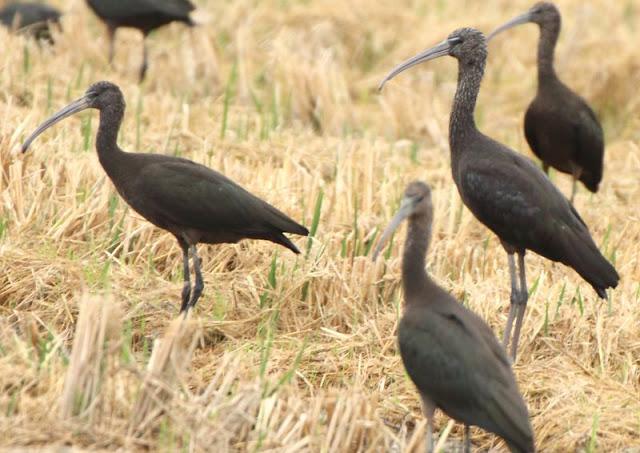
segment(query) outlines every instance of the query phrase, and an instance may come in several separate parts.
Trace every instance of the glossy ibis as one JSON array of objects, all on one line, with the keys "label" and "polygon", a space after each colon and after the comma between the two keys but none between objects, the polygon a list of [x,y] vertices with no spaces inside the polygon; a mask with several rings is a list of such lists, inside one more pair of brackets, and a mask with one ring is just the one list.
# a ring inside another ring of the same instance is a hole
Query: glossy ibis
[{"label": "glossy ibis", "polygon": [[[515,152],[480,132],[475,125],[474,112],[487,57],[486,39],[481,32],[470,28],[463,28],[455,31],[443,42],[400,64],[389,73],[380,84],[380,90],[387,81],[409,68],[432,59],[448,55],[458,59],[458,82],[450,117],[449,129],[452,175],[463,202],[479,220],[496,234],[507,252],[511,283],[511,304],[503,339],[505,349],[510,341],[514,318],[516,323],[511,348],[512,356],[515,360],[522,322],[528,298],[524,261],[525,251],[530,250],[551,260],[561,262],[571,267],[590,284],[601,298],[607,298],[606,289],[617,286],[619,277],[615,269],[600,253],[580,215],[532,160]],[[519,273],[517,272],[514,254],[518,254]]]},{"label": "glossy ibis", "polygon": [[520,394],[506,353],[487,324],[434,282],[425,271],[425,257],[430,243],[433,212],[430,187],[421,182],[412,182],[406,189],[400,208],[383,234],[374,254],[374,259],[403,220],[409,218],[402,263],[402,276],[405,304],[404,313],[398,327],[398,339],[401,356],[407,372],[420,393],[428,422],[427,433],[427,452],[433,449],[433,417],[436,407],[465,426],[465,451],[470,452],[469,425],[478,426],[503,438],[513,452],[531,452],[535,450],[533,435],[526,406]]},{"label": "glossy ibis", "polygon": [[26,33],[40,40],[44,40],[53,43],[50,28],[51,24],[55,24],[59,27],[59,21],[62,14],[56,8],[43,4],[30,2],[20,3],[16,2],[5,6],[0,11],[0,22],[7,27],[18,31],[22,33]]},{"label": "glossy ibis", "polygon": [[140,82],[144,79],[148,67],[147,56],[146,38],[151,31],[173,22],[181,22],[191,26],[196,25],[189,15],[196,7],[188,0],[87,0],[88,5],[99,18],[106,24],[109,38],[109,62],[112,63],[114,55],[114,40],[117,29],[121,27],[134,28],[140,30],[143,35],[143,59],[139,74]]},{"label": "glossy ibis", "polygon": [[580,180],[591,192],[597,192],[603,174],[604,136],[602,128],[595,114],[586,101],[567,87],[557,76],[554,67],[554,51],[561,28],[561,17],[558,9],[553,3],[541,2],[533,6],[528,12],[516,17],[498,28],[489,35],[488,41],[499,33],[512,27],[529,22],[538,24],[540,31],[538,47],[538,87],[536,96],[527,109],[524,120],[525,137],[534,154],[542,161],[544,170],[547,174],[550,166],[561,172],[571,174],[573,181],[571,199],[573,204],[576,188],[576,180]]},{"label": "glossy ibis", "polygon": [[[253,195],[223,175],[209,168],[186,159],[158,154],[131,153],[121,150],[117,143],[117,135],[125,112],[125,103],[121,90],[113,83],[103,81],[91,85],[83,96],[56,113],[37,128],[22,145],[22,152],[26,151],[35,138],[48,128],[65,118],[83,110],[92,108],[100,111],[100,121],[97,133],[96,147],[100,163],[124,200],[138,213],[155,225],[172,233],[176,238],[182,250],[184,279],[181,312],[185,312],[195,305],[203,290],[203,283],[196,246],[199,243],[215,244],[222,243],[234,243],[245,238],[267,240],[281,245],[299,254],[298,248],[282,233],[308,235],[308,230],[291,219],[274,207]],[[189,253],[191,255],[195,277],[193,291],[190,284]]]}]

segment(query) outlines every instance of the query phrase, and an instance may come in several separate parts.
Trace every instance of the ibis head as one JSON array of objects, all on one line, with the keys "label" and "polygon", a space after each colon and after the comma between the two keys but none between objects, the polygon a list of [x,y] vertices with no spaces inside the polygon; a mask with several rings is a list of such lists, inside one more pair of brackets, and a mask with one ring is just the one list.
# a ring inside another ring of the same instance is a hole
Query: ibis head
[{"label": "ibis head", "polygon": [[123,114],[125,105],[123,95],[119,87],[111,82],[101,81],[90,86],[82,97],[72,102],[45,121],[29,136],[22,146],[22,152],[26,152],[33,141],[42,133],[47,129],[64,119],[86,109],[94,109],[103,110],[108,107],[119,110],[121,115]]},{"label": "ibis head", "polygon": [[406,189],[400,207],[381,236],[379,243],[374,252],[373,259],[375,260],[395,231],[404,220],[410,217],[425,222],[431,222],[433,210],[430,187],[421,181],[413,181]]},{"label": "ibis head", "polygon": [[399,64],[388,73],[379,85],[378,89],[381,90],[387,82],[402,72],[412,67],[430,60],[444,56],[451,56],[457,59],[464,66],[468,64],[473,64],[478,61],[485,61],[481,58],[477,58],[483,56],[486,60],[486,41],[482,32],[472,28],[461,28],[454,31],[442,42],[430,48]]},{"label": "ibis head", "polygon": [[558,9],[552,2],[540,2],[536,4],[526,12],[515,17],[497,28],[488,36],[487,40],[490,40],[498,34],[506,30],[522,24],[530,23],[534,23],[538,25],[542,28],[545,27],[560,25],[560,14]]}]

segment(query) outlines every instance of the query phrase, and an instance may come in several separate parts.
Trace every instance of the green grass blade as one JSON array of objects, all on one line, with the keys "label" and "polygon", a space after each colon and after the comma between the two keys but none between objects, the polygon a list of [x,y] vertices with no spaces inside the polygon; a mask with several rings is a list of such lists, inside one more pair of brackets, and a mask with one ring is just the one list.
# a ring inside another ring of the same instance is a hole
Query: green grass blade
[{"label": "green grass blade", "polygon": [[224,139],[227,131],[228,121],[229,107],[233,99],[235,91],[235,86],[237,78],[237,59],[233,65],[231,69],[230,75],[225,90],[223,108],[223,112],[220,135],[220,139]]},{"label": "green grass blade", "polygon": [[307,243],[307,248],[305,258],[308,258],[310,252],[312,247],[314,237],[316,236],[318,230],[323,202],[324,196],[324,192],[321,188],[317,196],[314,208],[314,212],[312,222],[309,233],[309,237]]}]

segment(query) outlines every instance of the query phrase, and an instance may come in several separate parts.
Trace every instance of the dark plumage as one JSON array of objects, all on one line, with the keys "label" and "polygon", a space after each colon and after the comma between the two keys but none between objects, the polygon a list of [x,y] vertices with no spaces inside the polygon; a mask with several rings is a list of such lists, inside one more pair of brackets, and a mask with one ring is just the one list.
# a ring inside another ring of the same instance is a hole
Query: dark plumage
[{"label": "dark plumage", "polygon": [[11,3],[0,10],[0,23],[9,28],[14,28],[20,32],[28,34],[40,40],[44,40],[53,43],[50,26],[55,23],[59,28],[59,21],[62,14],[55,8],[44,4],[27,2],[25,3]]},{"label": "dark plumage", "polygon": [[[135,28],[142,32],[145,40],[150,32],[172,22],[182,22],[189,26],[195,25],[189,14],[196,8],[189,0],[87,0],[87,4],[93,11],[107,26],[109,37],[109,62],[113,62],[114,52],[114,40],[117,29],[121,27]],[[140,82],[144,79],[148,67],[146,43],[143,43],[143,60],[139,74]]]},{"label": "dark plumage", "polygon": [[[398,328],[399,348],[405,368],[420,393],[428,420],[427,451],[432,451],[432,421],[434,412],[437,407],[454,419],[468,426],[474,425],[501,436],[513,452],[531,452],[535,450],[533,434],[526,406],[519,392],[507,355],[486,323],[436,284],[425,271],[425,257],[430,243],[433,212],[430,188],[422,182],[413,182],[407,187],[400,209],[384,233],[374,255],[374,259],[392,233],[405,218],[409,219],[402,264],[402,278],[404,291],[405,309]],[[470,438],[465,428],[465,450],[470,452]]]},{"label": "dark plumage", "polygon": [[520,24],[531,22],[539,25],[540,37],[538,45],[538,88],[536,96],[527,109],[524,122],[525,136],[533,152],[542,162],[546,173],[550,166],[561,172],[571,174],[573,178],[571,203],[575,197],[576,180],[580,180],[591,192],[597,192],[603,173],[604,137],[602,128],[595,114],[585,100],[568,88],[557,76],[553,65],[555,48],[561,28],[561,17],[558,9],[553,3],[541,2],[533,6],[528,12],[513,19],[492,32],[488,39],[505,30]]},{"label": "dark plumage", "polygon": [[[440,56],[450,55],[457,59],[459,67],[458,84],[451,112],[449,135],[451,154],[452,176],[464,203],[478,219],[498,236],[508,255],[511,284],[511,306],[504,337],[505,348],[509,343],[514,317],[516,321],[511,353],[515,359],[521,326],[528,298],[524,262],[525,251],[531,250],[551,260],[561,262],[573,268],[592,286],[599,296],[605,298],[607,288],[617,286],[619,277],[614,267],[603,257],[593,240],[586,225],[574,208],[532,161],[481,133],[475,125],[474,111],[487,57],[485,36],[480,32],[467,27],[455,31],[442,43],[404,62],[390,72],[381,85],[407,68]],[[516,266],[514,256],[517,252],[519,260],[519,279],[516,274]]]},{"label": "dark plumage", "polygon": [[[27,150],[33,140],[45,130],[62,119],[87,108],[100,110],[100,122],[97,134],[96,146],[100,162],[119,193],[132,208],[155,225],[170,232],[176,237],[183,252],[184,268],[184,283],[181,312],[194,306],[201,294],[203,285],[196,245],[200,243],[216,244],[221,243],[233,243],[245,238],[267,240],[284,246],[296,253],[298,249],[283,233],[307,235],[308,230],[291,219],[274,207],[253,195],[223,175],[209,168],[186,159],[163,155],[124,152],[118,147],[116,139],[124,115],[125,105],[122,93],[117,86],[109,82],[99,82],[90,86],[84,96],[55,114],[41,125],[23,144],[23,152]],[[195,285],[192,293],[189,275],[189,252],[191,252],[195,276]]]}]

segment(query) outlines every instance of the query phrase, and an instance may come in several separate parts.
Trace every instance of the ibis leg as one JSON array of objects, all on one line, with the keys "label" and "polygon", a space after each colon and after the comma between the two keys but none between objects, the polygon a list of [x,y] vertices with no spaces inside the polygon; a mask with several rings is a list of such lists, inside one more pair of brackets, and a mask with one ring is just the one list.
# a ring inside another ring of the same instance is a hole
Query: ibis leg
[{"label": "ibis leg", "polygon": [[110,66],[113,62],[115,53],[115,38],[116,30],[114,27],[108,26],[107,28],[109,43],[109,62]]},{"label": "ibis leg", "polygon": [[573,179],[572,186],[572,190],[571,194],[570,203],[573,205],[576,192],[577,185],[577,181],[574,177]]},{"label": "ibis leg", "polygon": [[572,190],[571,195],[570,202],[573,206],[574,200],[574,199],[577,189],[577,181],[578,181],[580,177],[582,172],[580,168],[574,168],[572,172]]},{"label": "ibis leg", "polygon": [[469,425],[465,424],[464,431],[464,449],[465,453],[471,453],[470,429]]},{"label": "ibis leg", "polygon": [[421,395],[423,404],[423,409],[425,416],[427,420],[426,445],[426,453],[433,453],[434,449],[433,428],[433,418],[435,411],[436,406],[434,402],[429,398],[424,395]]},{"label": "ibis leg", "polygon": [[518,262],[520,278],[520,288],[518,300],[518,308],[512,344],[512,348],[511,353],[513,361],[515,362],[517,351],[520,333],[528,299],[528,292],[526,280],[524,257],[524,253],[518,255]]},{"label": "ibis leg", "polygon": [[503,347],[507,349],[511,338],[511,334],[514,320],[517,312],[519,292],[516,271],[516,267],[514,254],[510,253],[508,255],[508,261],[511,284],[510,309],[505,329],[503,339]]},{"label": "ibis leg", "polygon": [[182,249],[183,253],[183,278],[184,280],[182,292],[182,302],[181,306],[180,313],[186,312],[188,308],[191,292],[190,274],[189,265],[189,245],[181,241],[180,240],[180,245]]},{"label": "ibis leg", "polygon": [[190,246],[195,276],[194,286],[188,306],[189,309],[194,307],[196,303],[200,297],[203,291],[204,285],[201,270],[201,260],[197,253],[197,250],[195,245]]},{"label": "ibis leg", "polygon": [[426,447],[425,449],[426,453],[434,453],[434,449],[433,428],[433,422],[432,418],[428,418],[427,420],[426,445],[425,443]]},{"label": "ibis leg", "polygon": [[139,75],[139,82],[143,81],[146,75],[148,64],[148,52],[146,42],[146,34],[143,39],[143,57]]}]

